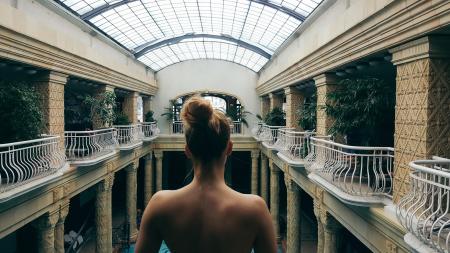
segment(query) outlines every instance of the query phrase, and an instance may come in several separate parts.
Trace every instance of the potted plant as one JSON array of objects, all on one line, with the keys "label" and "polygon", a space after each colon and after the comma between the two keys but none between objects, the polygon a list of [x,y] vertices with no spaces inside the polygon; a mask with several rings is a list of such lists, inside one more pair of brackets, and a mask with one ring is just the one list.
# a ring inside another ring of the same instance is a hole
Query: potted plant
[{"label": "potted plant", "polygon": [[153,116],[154,116],[154,112],[150,110],[150,111],[147,112],[144,117],[144,121],[147,122],[156,122],[156,121]]},{"label": "potted plant", "polygon": [[316,93],[313,93],[309,98],[305,99],[305,101],[303,105],[297,110],[297,113],[299,117],[298,124],[302,129],[307,130],[314,130],[316,127],[316,122],[317,118],[316,114],[317,108],[317,97]]},{"label": "potted plant", "polygon": [[94,97],[88,95],[83,102],[90,107],[90,113],[89,115],[93,123],[94,122],[98,121],[98,124],[104,127],[110,127],[113,123],[115,124],[116,117],[117,117],[115,112],[116,106],[116,96],[114,92],[110,91],[106,91],[98,96]]},{"label": "potted plant", "polygon": [[284,126],[286,125],[285,114],[281,108],[279,107],[275,107],[266,115],[264,121],[267,125],[274,126]]}]

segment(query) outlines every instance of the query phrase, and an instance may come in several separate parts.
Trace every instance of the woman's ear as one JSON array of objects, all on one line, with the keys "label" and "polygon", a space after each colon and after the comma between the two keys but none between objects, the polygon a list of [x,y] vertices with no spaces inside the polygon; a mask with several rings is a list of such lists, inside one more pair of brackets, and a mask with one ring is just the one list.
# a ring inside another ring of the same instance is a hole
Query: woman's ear
[{"label": "woman's ear", "polygon": [[190,151],[188,146],[186,144],[185,147],[185,155],[190,159],[192,159],[192,155],[191,151]]},{"label": "woman's ear", "polygon": [[227,157],[228,156],[230,156],[232,152],[233,147],[233,143],[230,139],[227,145],[226,152]]}]

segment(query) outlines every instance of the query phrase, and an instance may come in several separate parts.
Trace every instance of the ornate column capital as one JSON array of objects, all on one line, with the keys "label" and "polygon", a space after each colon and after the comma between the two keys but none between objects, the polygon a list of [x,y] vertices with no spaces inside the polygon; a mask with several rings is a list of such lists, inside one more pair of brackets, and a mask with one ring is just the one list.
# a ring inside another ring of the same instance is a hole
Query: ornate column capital
[{"label": "ornate column capital", "polygon": [[284,179],[286,187],[287,190],[290,191],[300,192],[301,189],[300,188],[290,175],[286,173],[284,173]]},{"label": "ornate column capital", "polygon": [[280,170],[275,164],[272,159],[269,158],[269,166],[271,173],[279,173],[280,171]]},{"label": "ornate column capital", "polygon": [[144,158],[146,161],[151,161],[153,158],[153,153],[151,150],[151,152],[145,155]]},{"label": "ornate column capital", "polygon": [[33,221],[32,225],[36,228],[40,230],[42,230],[55,227],[59,219],[59,210],[57,210],[55,211],[46,213],[37,219],[38,220]]},{"label": "ornate column capital", "polygon": [[64,223],[65,220],[69,212],[70,200],[68,199],[66,200],[61,201],[59,211],[59,218],[58,223]]},{"label": "ornate column capital", "polygon": [[162,159],[163,157],[163,151],[161,150],[154,150],[154,157],[157,159]]},{"label": "ornate column capital", "polygon": [[129,173],[136,173],[139,166],[139,160],[137,159],[135,160],[125,167],[125,171]]},{"label": "ornate column capital", "polygon": [[104,179],[99,182],[98,186],[98,190],[103,192],[104,191],[111,191],[114,183],[114,177],[115,177],[114,173],[110,173],[106,175]]},{"label": "ornate column capital", "polygon": [[256,158],[259,158],[260,154],[260,151],[258,150],[252,150],[251,152],[251,156],[252,160],[254,158],[258,159]]}]

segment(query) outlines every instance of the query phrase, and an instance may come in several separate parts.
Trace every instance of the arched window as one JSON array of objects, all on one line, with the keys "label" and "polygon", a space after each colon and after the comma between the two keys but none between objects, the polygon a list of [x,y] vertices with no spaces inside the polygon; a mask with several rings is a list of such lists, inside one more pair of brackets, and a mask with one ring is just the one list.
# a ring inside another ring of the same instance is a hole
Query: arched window
[{"label": "arched window", "polygon": [[211,101],[213,108],[221,111],[225,113],[227,112],[227,103],[225,99],[220,97],[212,96],[204,96],[203,98],[207,100]]}]

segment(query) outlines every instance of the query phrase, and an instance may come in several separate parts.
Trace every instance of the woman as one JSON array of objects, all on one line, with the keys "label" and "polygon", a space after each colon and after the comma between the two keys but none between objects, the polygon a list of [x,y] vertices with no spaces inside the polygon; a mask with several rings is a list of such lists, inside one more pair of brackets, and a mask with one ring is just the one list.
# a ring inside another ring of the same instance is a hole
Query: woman
[{"label": "woman", "polygon": [[230,139],[230,122],[223,113],[213,110],[211,102],[196,96],[188,100],[181,111],[181,116],[184,124],[186,141],[185,152],[188,158],[192,160],[194,169],[194,179],[190,184],[178,190],[170,191],[160,191],[154,195],[145,209],[136,246],[136,253],[157,253],[163,239],[172,253],[249,253],[253,248],[256,253],[276,253],[275,233],[269,212],[265,203],[260,197],[253,195],[240,194],[227,186],[224,180],[225,165],[227,157],[231,154],[233,145]]}]

